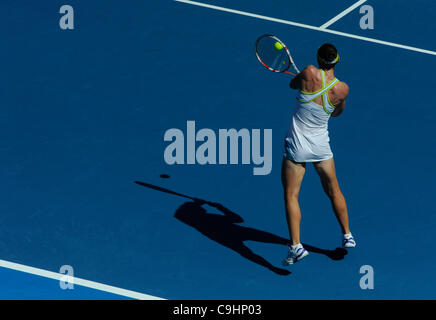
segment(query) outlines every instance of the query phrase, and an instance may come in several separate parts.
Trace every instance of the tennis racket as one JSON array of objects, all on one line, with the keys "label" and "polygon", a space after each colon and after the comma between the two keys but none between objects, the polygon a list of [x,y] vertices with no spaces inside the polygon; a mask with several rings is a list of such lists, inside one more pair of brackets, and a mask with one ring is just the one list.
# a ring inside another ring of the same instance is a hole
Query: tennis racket
[{"label": "tennis racket", "polygon": [[[286,73],[294,75],[294,76],[300,72],[295,64],[288,48],[282,41],[275,36],[266,34],[259,37],[256,42],[255,47],[255,52],[258,59],[263,66],[270,70],[274,72],[281,73]],[[291,65],[295,72],[289,71]]]}]

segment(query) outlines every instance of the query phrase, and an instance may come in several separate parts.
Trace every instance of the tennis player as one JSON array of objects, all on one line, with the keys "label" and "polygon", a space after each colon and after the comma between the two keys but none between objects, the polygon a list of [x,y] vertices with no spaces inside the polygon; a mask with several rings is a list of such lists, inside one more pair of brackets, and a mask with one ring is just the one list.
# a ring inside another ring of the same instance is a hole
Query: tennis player
[{"label": "tennis player", "polygon": [[328,125],[329,118],[339,116],[344,110],[349,90],[347,84],[338,80],[334,74],[335,67],[339,60],[338,50],[331,44],[324,44],[318,49],[317,56],[319,69],[311,64],[290,81],[290,88],[298,90],[296,105],[285,141],[284,154],[282,165],[282,179],[286,210],[286,215],[290,236],[290,240],[288,256],[283,261],[283,265],[290,265],[302,259],[309,254],[300,241],[300,229],[301,213],[298,198],[301,184],[305,173],[306,163],[312,162],[320,178],[324,190],[331,201],[333,209],[342,231],[342,247],[347,248],[355,247],[356,243],[350,231],[348,217],[346,201],[342,193],[337,180],[332,152],[329,144]]}]

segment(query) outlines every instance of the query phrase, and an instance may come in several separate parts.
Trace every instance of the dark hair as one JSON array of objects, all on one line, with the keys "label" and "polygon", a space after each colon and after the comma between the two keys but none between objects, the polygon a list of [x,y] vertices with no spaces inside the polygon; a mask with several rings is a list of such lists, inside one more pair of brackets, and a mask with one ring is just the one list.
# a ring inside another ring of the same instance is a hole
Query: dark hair
[{"label": "dark hair", "polygon": [[321,46],[318,50],[317,54],[319,66],[323,69],[329,69],[334,68],[338,61],[334,62],[338,57],[338,52],[335,46],[331,44],[327,43]]}]

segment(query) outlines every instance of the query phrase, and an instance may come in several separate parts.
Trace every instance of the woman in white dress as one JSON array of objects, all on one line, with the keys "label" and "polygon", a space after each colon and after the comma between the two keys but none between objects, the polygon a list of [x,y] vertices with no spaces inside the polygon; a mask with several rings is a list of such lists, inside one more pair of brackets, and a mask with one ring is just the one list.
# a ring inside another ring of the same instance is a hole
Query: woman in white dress
[{"label": "woman in white dress", "polygon": [[347,206],[337,180],[332,152],[329,145],[328,124],[329,117],[338,117],[345,109],[345,101],[348,95],[349,89],[346,83],[339,81],[334,74],[335,67],[339,60],[337,49],[332,44],[324,44],[318,50],[317,57],[319,69],[312,65],[308,66],[291,81],[290,88],[298,90],[296,105],[285,141],[285,147],[282,165],[282,180],[284,191],[286,214],[290,237],[289,252],[282,264],[288,265],[293,264],[309,254],[300,242],[300,228],[301,214],[298,197],[307,162],[312,162],[320,178],[324,191],[330,199],[334,211],[342,230],[342,244],[344,248],[355,247],[356,243],[349,229]]}]

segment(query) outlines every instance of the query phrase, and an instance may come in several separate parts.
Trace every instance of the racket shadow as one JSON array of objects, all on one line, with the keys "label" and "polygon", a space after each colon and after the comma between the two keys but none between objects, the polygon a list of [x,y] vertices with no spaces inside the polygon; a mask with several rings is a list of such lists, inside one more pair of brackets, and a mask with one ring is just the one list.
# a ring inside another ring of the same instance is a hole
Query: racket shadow
[{"label": "racket shadow", "polygon": [[[244,241],[255,241],[264,243],[275,244],[286,246],[289,240],[268,232],[252,228],[238,225],[244,221],[240,216],[219,203],[216,203],[186,196],[167,189],[140,182],[134,182],[139,185],[171,194],[176,194],[194,200],[185,202],[178,208],[174,214],[175,218],[189,226],[195,229],[204,236],[236,252],[243,257],[259,265],[264,267],[277,274],[285,276],[292,273],[288,270],[274,266],[263,257],[255,253],[245,245]],[[310,252],[324,255],[333,260],[342,260],[347,253],[346,250],[339,248],[332,250],[321,249],[307,244],[303,244],[306,249]],[[206,211],[206,205],[221,212],[221,213],[213,213]]]}]

